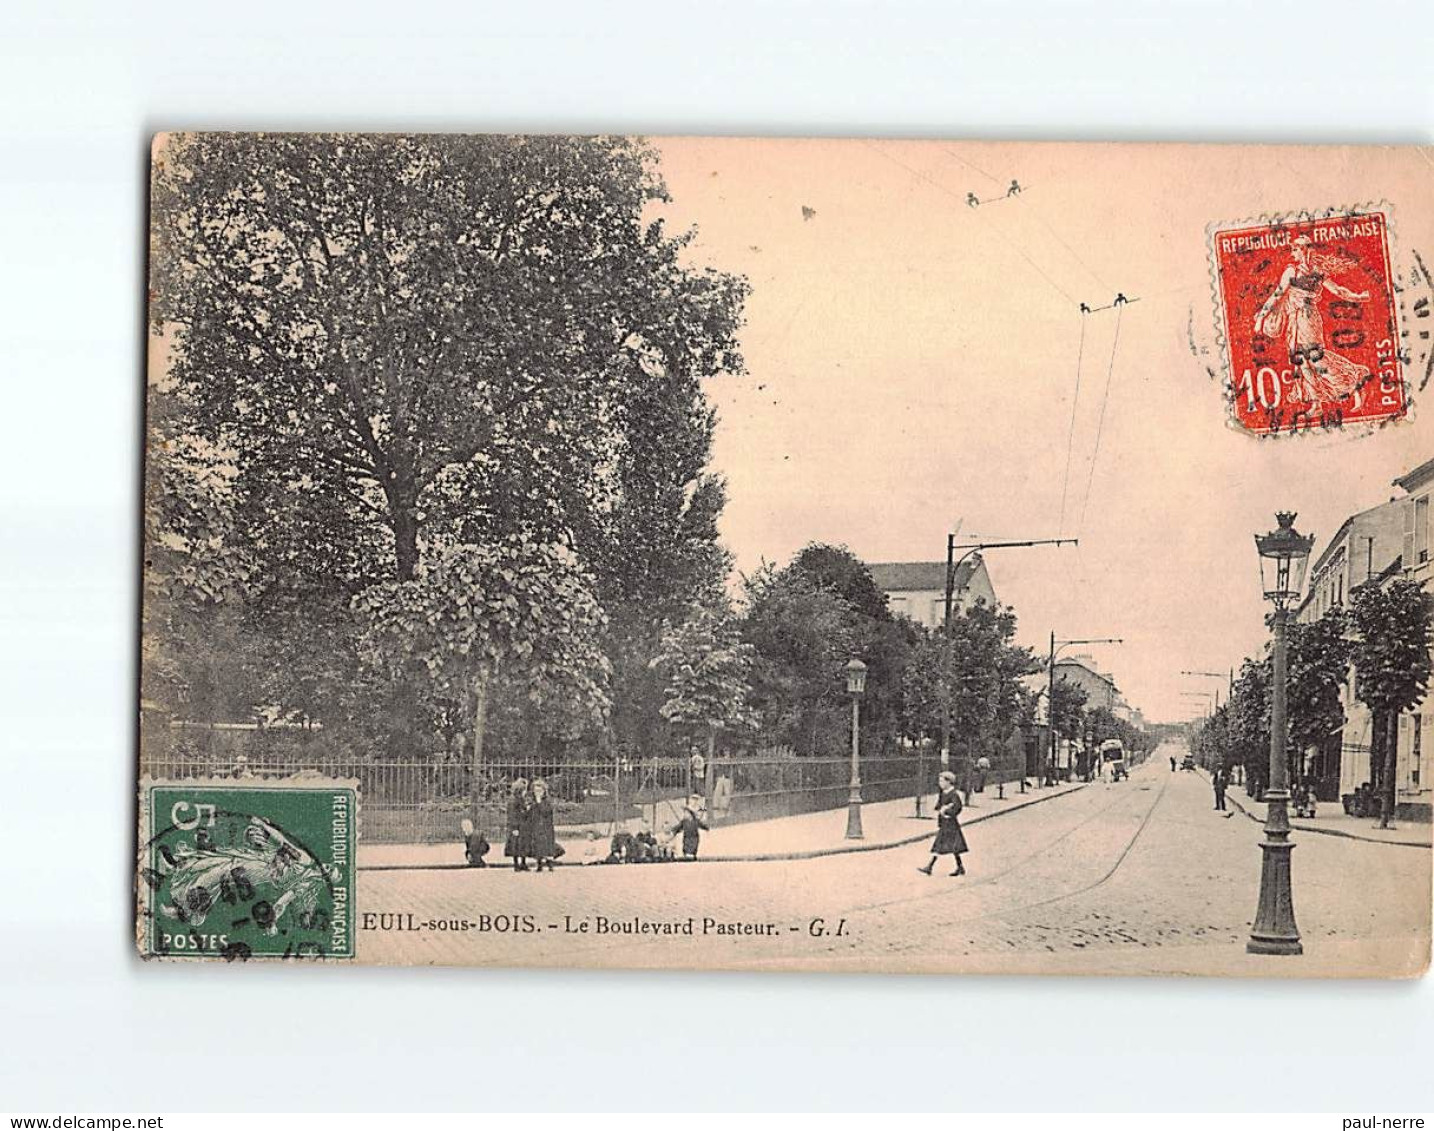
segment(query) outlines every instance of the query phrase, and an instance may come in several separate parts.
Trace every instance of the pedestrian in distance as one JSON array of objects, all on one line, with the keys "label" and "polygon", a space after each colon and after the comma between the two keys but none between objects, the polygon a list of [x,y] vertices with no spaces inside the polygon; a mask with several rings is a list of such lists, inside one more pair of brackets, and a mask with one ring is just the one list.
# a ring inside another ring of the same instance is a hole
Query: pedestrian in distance
[{"label": "pedestrian in distance", "polygon": [[678,821],[671,829],[671,836],[682,835],[682,856],[684,860],[695,860],[698,854],[701,832],[709,828],[700,815],[700,798],[694,796],[689,798],[683,808]]},{"label": "pedestrian in distance", "polygon": [[469,867],[487,867],[485,857],[491,846],[487,839],[481,831],[477,831],[473,821],[465,816],[460,823],[460,828],[463,836],[465,848],[465,857]]},{"label": "pedestrian in distance", "polygon": [[1214,793],[1214,810],[1221,811],[1226,811],[1225,796],[1228,785],[1228,778],[1224,768],[1220,767],[1215,772],[1212,778],[1212,785]]},{"label": "pedestrian in distance", "polygon": [[529,871],[528,858],[530,854],[528,847],[530,836],[530,802],[527,779],[519,778],[512,783],[506,813],[506,824],[505,855],[512,859],[515,872]]},{"label": "pedestrian in distance", "polygon": [[554,810],[546,782],[540,778],[535,778],[531,785],[531,801],[528,813],[528,850],[535,859],[537,872],[541,873],[545,865],[550,873],[554,870],[554,861],[559,852],[555,834]]},{"label": "pedestrian in distance", "polygon": [[1170,768],[1171,772],[1175,772],[1177,768],[1175,756],[1171,756],[1169,759]]},{"label": "pedestrian in distance", "polygon": [[953,877],[966,874],[961,857],[969,849],[959,822],[959,814],[963,806],[960,793],[956,786],[956,775],[950,771],[943,771],[938,777],[938,793],[934,807],[938,823],[938,832],[930,848],[931,858],[928,864],[917,870],[928,876],[933,874],[934,867],[940,856],[949,853],[955,857],[956,870],[949,874]]}]

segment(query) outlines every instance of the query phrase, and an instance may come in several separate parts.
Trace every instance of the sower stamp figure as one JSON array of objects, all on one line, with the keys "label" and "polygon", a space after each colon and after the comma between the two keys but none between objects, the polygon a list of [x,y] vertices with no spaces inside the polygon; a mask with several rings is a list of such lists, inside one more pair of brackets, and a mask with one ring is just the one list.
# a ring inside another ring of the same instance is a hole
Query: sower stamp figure
[{"label": "sower stamp figure", "polygon": [[966,874],[961,857],[969,849],[959,822],[959,814],[962,808],[960,792],[956,787],[956,775],[950,771],[943,771],[938,778],[939,791],[935,807],[938,823],[938,832],[930,848],[931,858],[927,866],[917,869],[924,874],[931,875],[937,860],[940,856],[950,852],[955,858],[956,870],[949,874],[954,877]]}]

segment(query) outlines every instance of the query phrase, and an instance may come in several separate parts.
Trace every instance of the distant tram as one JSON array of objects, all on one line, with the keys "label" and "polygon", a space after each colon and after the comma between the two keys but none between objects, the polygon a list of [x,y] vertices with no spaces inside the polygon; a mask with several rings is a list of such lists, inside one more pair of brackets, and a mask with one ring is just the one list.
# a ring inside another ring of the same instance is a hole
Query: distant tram
[{"label": "distant tram", "polygon": [[1112,738],[1102,742],[1099,748],[1099,754],[1103,772],[1109,772],[1111,781],[1120,781],[1129,776],[1124,748],[1121,740]]}]

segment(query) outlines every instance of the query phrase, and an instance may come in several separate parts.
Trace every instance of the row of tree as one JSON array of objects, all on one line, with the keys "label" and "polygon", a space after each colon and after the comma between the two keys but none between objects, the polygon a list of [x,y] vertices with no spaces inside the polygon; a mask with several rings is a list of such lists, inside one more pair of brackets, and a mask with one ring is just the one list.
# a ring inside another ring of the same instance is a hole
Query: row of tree
[{"label": "row of tree", "polygon": [[[1370,582],[1353,589],[1349,607],[1334,606],[1315,621],[1288,624],[1287,723],[1289,748],[1293,751],[1292,776],[1298,781],[1304,769],[1304,752],[1325,746],[1345,726],[1349,694],[1370,712],[1370,786],[1380,800],[1381,825],[1387,825],[1397,804],[1398,717],[1422,703],[1431,679],[1431,599],[1420,584],[1405,579],[1384,583]],[[1269,654],[1245,660],[1232,684],[1230,699],[1194,730],[1190,745],[1198,761],[1207,766],[1243,766],[1252,796],[1260,796],[1268,784],[1272,691],[1271,664]]]},{"label": "row of tree", "polygon": [[[955,619],[949,641],[891,613],[865,566],[843,548],[811,545],[784,567],[764,566],[730,591],[731,560],[716,536],[726,485],[708,468],[715,420],[702,384],[744,370],[738,345],[747,281],[693,263],[692,232],[669,233],[659,215],[667,196],[654,152],[634,139],[212,134],[168,136],[157,148],[153,176],[152,332],[156,358],[148,421],[143,693],[150,707],[196,722],[265,718],[315,724],[309,748],[392,758],[671,753],[675,744],[722,734],[725,745],[785,745],[807,755],[845,748],[844,664],[855,655],[869,665],[864,721],[876,744],[938,735],[944,715],[969,754],[994,751],[1034,707],[1021,678],[1039,668],[1029,649],[1015,647],[1012,611],[978,606]],[[1057,728],[1077,738],[1087,716],[1062,688]]]}]

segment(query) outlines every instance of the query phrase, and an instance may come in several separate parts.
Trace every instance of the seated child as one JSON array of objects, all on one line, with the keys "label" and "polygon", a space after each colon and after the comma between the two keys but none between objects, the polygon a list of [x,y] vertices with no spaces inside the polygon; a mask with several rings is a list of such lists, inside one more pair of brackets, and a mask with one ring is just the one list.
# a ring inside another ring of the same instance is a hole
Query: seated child
[{"label": "seated child", "polygon": [[484,858],[490,849],[490,844],[482,832],[477,831],[471,819],[465,817],[459,822],[465,845],[465,855],[468,865],[474,867],[487,867],[486,862]]}]

